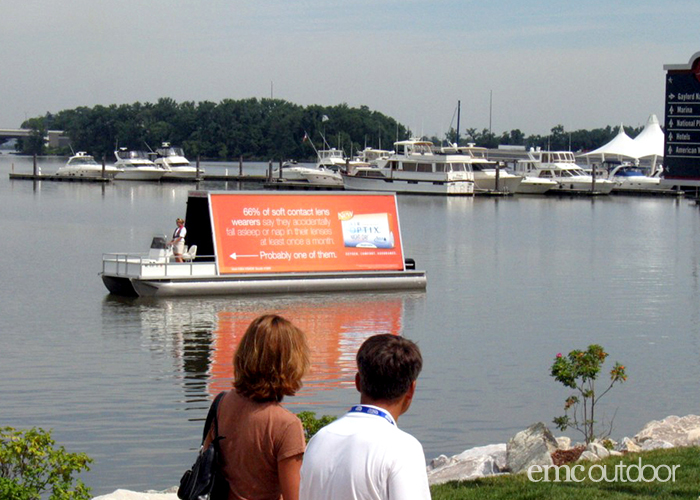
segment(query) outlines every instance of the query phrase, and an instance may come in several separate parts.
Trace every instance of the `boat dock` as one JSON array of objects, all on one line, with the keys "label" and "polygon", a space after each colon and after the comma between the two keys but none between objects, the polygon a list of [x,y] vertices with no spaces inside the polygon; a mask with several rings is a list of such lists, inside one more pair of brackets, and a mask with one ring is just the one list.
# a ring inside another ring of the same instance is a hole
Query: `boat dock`
[{"label": "boat dock", "polygon": [[[11,172],[8,177],[12,180],[50,181],[65,182],[91,182],[104,183],[111,182],[115,179],[101,177],[60,176],[55,174],[29,173],[17,173]],[[179,182],[177,183],[188,182],[217,181],[232,181],[249,182],[266,183],[269,177],[262,175],[226,175],[203,175],[198,178],[189,179],[183,178],[171,178],[161,179],[157,182]]]},{"label": "boat dock", "polygon": [[111,179],[103,177],[89,177],[67,176],[61,176],[54,174],[40,174],[10,173],[8,177],[12,180],[50,181],[75,182],[102,183],[106,183],[111,182]]},{"label": "boat dock", "polygon": [[276,179],[272,181],[265,181],[263,185],[266,189],[283,190],[322,190],[326,191],[331,190],[344,190],[344,185],[338,185],[314,184],[313,183],[303,182],[289,181],[282,179]]}]

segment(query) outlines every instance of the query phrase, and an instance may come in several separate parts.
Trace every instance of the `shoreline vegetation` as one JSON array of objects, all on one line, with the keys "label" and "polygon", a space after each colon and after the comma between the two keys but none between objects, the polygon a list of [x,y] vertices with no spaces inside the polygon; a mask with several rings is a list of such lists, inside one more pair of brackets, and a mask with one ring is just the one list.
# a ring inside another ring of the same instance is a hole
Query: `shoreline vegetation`
[{"label": "shoreline vegetation", "polygon": [[[23,154],[67,154],[71,151],[88,151],[92,156],[110,158],[117,147],[145,150],[159,147],[163,141],[182,147],[190,158],[200,157],[205,160],[238,160],[257,161],[280,160],[315,161],[315,149],[341,148],[350,157],[366,147],[391,149],[394,142],[412,137],[416,133],[395,119],[365,106],[350,107],[346,104],[331,106],[310,105],[305,107],[279,99],[254,98],[238,100],[224,99],[218,103],[185,101],[179,103],[170,98],[161,98],[155,103],[112,104],[108,106],[79,107],[28,119],[22,123],[22,127],[33,131],[30,137],[17,140],[16,149]],[[591,130],[565,131],[563,125],[555,125],[547,135],[526,135],[519,128],[497,134],[488,129],[464,128],[458,132],[452,125],[442,136],[425,137],[437,145],[458,142],[460,146],[472,143],[489,148],[496,148],[501,145],[532,147],[554,150],[587,151],[606,143],[616,135],[618,127],[608,126]],[[47,130],[63,130],[71,144],[49,150],[44,139]],[[625,131],[633,137],[641,131],[641,127],[625,127]]]},{"label": "shoreline vegetation", "polygon": [[[700,492],[700,447],[680,447],[642,452],[629,453],[623,456],[613,456],[596,462],[582,461],[583,468],[578,477],[585,477],[584,482],[564,481],[563,473],[560,481],[530,481],[526,473],[480,478],[464,481],[453,481],[431,487],[432,500],[514,500],[540,498],[549,498],[561,500],[590,500],[603,498],[617,500],[622,500],[643,497],[667,500],[684,498],[697,499]],[[630,481],[625,477],[617,476],[617,481],[607,481],[614,478],[614,471],[637,466],[641,458],[645,466],[661,467],[677,465],[675,481],[651,480],[649,468],[642,473],[645,480],[639,480],[636,470],[630,472]],[[600,467],[606,467],[607,476],[600,481],[596,481],[600,476]],[[590,479],[589,474],[593,475],[594,481]]]},{"label": "shoreline vegetation", "polygon": [[[611,451],[595,456],[587,452],[569,454],[569,460],[541,461],[541,455],[530,453],[530,461],[517,472],[509,473],[503,461],[513,458],[500,457],[500,470],[463,479],[453,479],[430,485],[433,500],[457,500],[484,499],[501,500],[545,498],[594,500],[598,498],[629,499],[642,496],[662,499],[697,498],[700,491],[700,416],[689,415],[684,417],[670,416],[660,421],[650,421],[633,439],[625,438],[616,448],[622,452]],[[90,458],[83,454],[68,453],[51,439],[50,433],[37,429],[21,431],[4,427],[0,449],[0,492],[7,500],[28,500],[32,497],[23,485],[33,484],[37,493],[49,488],[53,490],[52,498],[89,499],[91,490],[72,474],[89,468]],[[166,490],[141,493],[122,489],[93,498],[98,500],[176,500],[176,486]],[[519,433],[507,443],[509,455],[522,434],[527,434],[537,442],[554,439],[541,422]],[[330,416],[317,417],[311,412],[301,412],[307,438],[335,418]],[[544,448],[547,457],[561,457],[561,449],[576,451],[580,446],[571,444],[570,438],[557,438],[558,450]],[[432,461],[452,462],[475,448],[449,459],[441,457]],[[14,467],[12,463],[29,464],[30,471]],[[532,441],[524,446],[531,453],[536,448]],[[530,432],[538,428],[544,428],[541,434]],[[592,442],[589,447],[603,447]]]}]

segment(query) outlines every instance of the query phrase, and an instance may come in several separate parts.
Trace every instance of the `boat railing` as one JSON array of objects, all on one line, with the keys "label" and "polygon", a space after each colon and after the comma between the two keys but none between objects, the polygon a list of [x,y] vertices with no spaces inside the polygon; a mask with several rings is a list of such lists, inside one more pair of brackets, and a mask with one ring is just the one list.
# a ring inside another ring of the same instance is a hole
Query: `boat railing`
[{"label": "boat railing", "polygon": [[175,277],[188,277],[217,276],[216,265],[214,256],[203,256],[197,255],[195,259],[182,262],[176,262],[173,257],[155,259],[144,253],[108,253],[102,255],[102,273],[115,276],[149,278]]}]

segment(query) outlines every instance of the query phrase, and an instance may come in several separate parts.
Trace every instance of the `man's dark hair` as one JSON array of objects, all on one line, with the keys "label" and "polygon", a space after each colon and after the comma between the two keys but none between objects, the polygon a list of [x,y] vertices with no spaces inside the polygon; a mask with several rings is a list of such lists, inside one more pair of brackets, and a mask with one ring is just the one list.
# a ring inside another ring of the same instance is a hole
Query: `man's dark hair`
[{"label": "man's dark hair", "polygon": [[390,334],[379,334],[368,338],[359,349],[356,358],[360,381],[360,392],[376,401],[393,401],[403,396],[418,377],[422,368],[422,357],[418,346],[413,342],[405,338]]}]

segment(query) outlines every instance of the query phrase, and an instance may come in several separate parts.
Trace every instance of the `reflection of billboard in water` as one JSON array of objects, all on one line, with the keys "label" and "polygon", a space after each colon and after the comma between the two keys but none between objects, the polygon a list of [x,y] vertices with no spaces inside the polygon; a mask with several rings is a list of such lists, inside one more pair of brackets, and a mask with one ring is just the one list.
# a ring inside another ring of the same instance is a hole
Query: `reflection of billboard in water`
[{"label": "reflection of billboard in water", "polygon": [[[304,380],[304,387],[299,395],[308,395],[317,391],[329,390],[353,385],[356,370],[355,355],[362,342],[370,336],[379,333],[400,334],[402,330],[403,300],[399,298],[384,300],[366,300],[296,304],[274,312],[292,321],[306,332],[311,351],[311,370]],[[217,325],[213,333],[213,350],[209,373],[208,392],[213,395],[221,391],[230,389],[233,377],[232,359],[239,342],[250,322],[265,311],[219,311]]]}]

